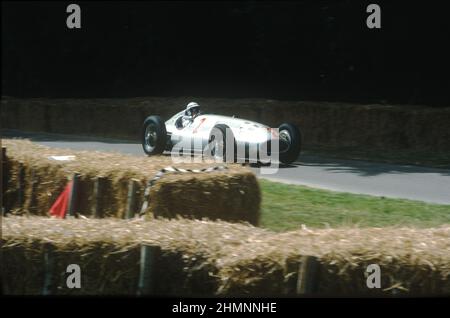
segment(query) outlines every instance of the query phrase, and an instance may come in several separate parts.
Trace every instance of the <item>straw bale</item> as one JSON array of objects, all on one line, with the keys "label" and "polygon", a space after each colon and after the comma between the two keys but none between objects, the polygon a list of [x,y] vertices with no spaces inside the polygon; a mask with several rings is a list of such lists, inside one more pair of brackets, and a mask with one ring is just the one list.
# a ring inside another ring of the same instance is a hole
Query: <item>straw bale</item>
[{"label": "straw bale", "polygon": [[[59,220],[40,217],[26,217],[10,216],[3,219],[1,249],[3,256],[2,278],[5,293],[16,294],[34,294],[39,292],[43,283],[42,254],[44,244],[52,244],[55,248],[58,261],[59,293],[104,294],[134,295],[138,277],[139,245],[144,243],[160,247],[162,252],[157,269],[157,291],[159,295],[196,296],[294,296],[299,260],[303,255],[316,256],[320,264],[317,282],[319,295],[344,296],[387,296],[402,295],[419,296],[450,295],[450,225],[425,229],[403,228],[374,228],[302,229],[280,234],[245,224],[184,219],[122,220],[114,218],[98,219],[73,219]],[[80,264],[84,279],[81,290],[75,291],[64,288],[65,266],[71,262]],[[381,269],[381,290],[367,288],[365,273],[368,264],[378,264]]]},{"label": "straw bale", "polygon": [[[301,255],[315,256],[320,262],[318,277],[318,293],[322,295],[339,296],[343,295],[374,296],[412,295],[417,296],[450,295],[450,224],[439,228],[420,229],[412,228],[368,228],[306,229],[271,235],[260,243],[241,246],[228,256],[220,266],[219,275],[223,280],[218,294],[257,295],[274,295],[287,294],[292,296],[295,291],[295,281]],[[381,271],[381,289],[369,289],[366,284],[366,269],[369,264],[379,264]]]},{"label": "straw bale", "polygon": [[194,216],[198,218],[206,217],[212,220],[220,219],[230,221],[245,221],[258,226],[260,205],[261,197],[258,183],[252,172],[248,171],[237,174],[230,174],[227,172],[221,172],[215,173],[213,178],[207,174],[168,175],[157,182],[150,193],[151,198],[149,209],[156,218],[160,216],[172,218],[178,215],[185,217]]},{"label": "straw bale", "polygon": [[[267,231],[242,224],[181,219],[176,220],[160,219],[145,221],[141,219],[133,220],[121,220],[116,218],[94,219],[54,219],[39,217],[10,216],[3,218],[1,248],[3,260],[2,273],[5,294],[40,294],[44,282],[43,261],[44,246],[49,243],[53,246],[58,266],[55,275],[58,279],[56,294],[110,294],[131,295],[136,294],[139,266],[139,248],[142,243],[160,247],[162,252],[155,275],[158,295],[214,295],[218,283],[216,261],[224,256],[222,252],[223,245],[236,246],[247,243],[249,238],[263,236]],[[79,264],[82,272],[82,288],[78,290],[65,289],[65,269],[68,264]]]},{"label": "straw bale", "polygon": [[[102,176],[106,178],[106,194],[102,199],[104,203],[104,217],[114,217],[123,218],[126,210],[129,180],[136,179],[140,181],[137,198],[138,206],[142,205],[146,183],[162,168],[173,165],[170,156],[147,157],[96,151],[76,151],[67,149],[51,148],[36,144],[27,140],[7,139],[2,141],[7,148],[9,177],[7,198],[13,214],[23,214],[24,210],[32,214],[47,215],[49,209],[64,188],[69,178],[76,172],[80,173],[80,186],[78,212],[91,217],[94,203],[93,192],[95,177]],[[164,176],[155,184],[165,183],[151,193],[152,207],[151,211],[159,216],[174,216],[177,212],[185,216],[219,218],[226,220],[237,220],[242,219],[256,224],[259,218],[260,192],[255,175],[248,168],[235,164],[230,164],[225,172],[213,172],[191,175],[183,175],[177,174]],[[19,162],[25,166],[25,207],[19,207],[17,197],[18,172]],[[211,161],[175,164],[178,168],[200,169],[217,165]],[[50,156],[61,156],[64,155],[75,155],[76,161],[60,161],[49,159]],[[32,170],[36,175],[36,202],[31,201]],[[171,205],[176,211],[169,208]]]}]

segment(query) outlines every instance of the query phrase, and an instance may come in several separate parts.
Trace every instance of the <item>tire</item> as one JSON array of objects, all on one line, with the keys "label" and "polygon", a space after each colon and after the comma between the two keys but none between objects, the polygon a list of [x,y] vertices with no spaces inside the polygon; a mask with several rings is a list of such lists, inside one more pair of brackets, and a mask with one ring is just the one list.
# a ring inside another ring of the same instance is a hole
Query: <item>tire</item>
[{"label": "tire", "polygon": [[301,135],[300,131],[297,126],[290,123],[284,123],[279,126],[280,139],[282,135],[286,136],[286,133],[282,132],[287,132],[289,141],[290,144],[288,150],[279,154],[279,159],[281,163],[285,164],[289,164],[295,161],[298,157],[300,153],[301,149]]},{"label": "tire", "polygon": [[[236,141],[233,134],[228,126],[222,124],[218,124],[211,130],[208,142],[208,156],[212,155],[216,160],[221,160],[221,162],[235,162],[237,154],[236,153]],[[227,158],[227,151],[227,142],[226,144],[227,136],[229,140],[233,140],[234,150],[234,154],[232,158]],[[222,150],[222,154],[219,153],[220,158],[215,155],[216,148],[217,144],[215,142],[217,136],[222,136],[221,144]],[[210,154],[209,151],[214,151],[214,154]],[[230,134],[231,135],[227,135],[227,133]]]},{"label": "tire", "polygon": [[166,129],[165,124],[159,116],[150,116],[146,118],[144,122],[141,136],[142,140],[142,146],[145,153],[149,156],[157,155],[162,154],[165,149],[167,138],[167,133]]}]

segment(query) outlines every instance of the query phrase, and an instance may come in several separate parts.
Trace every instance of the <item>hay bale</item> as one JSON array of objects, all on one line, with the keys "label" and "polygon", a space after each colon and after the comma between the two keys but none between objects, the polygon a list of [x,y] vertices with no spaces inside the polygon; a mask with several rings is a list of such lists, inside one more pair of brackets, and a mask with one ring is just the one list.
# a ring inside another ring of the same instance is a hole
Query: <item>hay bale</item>
[{"label": "hay bale", "polygon": [[169,175],[159,180],[151,190],[150,197],[149,211],[156,217],[165,217],[172,218],[178,215],[185,217],[207,218],[213,220],[219,219],[229,221],[245,221],[258,226],[261,196],[259,186],[255,175],[249,171],[237,174],[238,173],[231,174],[226,171],[207,174],[197,174]]},{"label": "hay bale", "polygon": [[[3,257],[1,275],[5,294],[40,294],[44,283],[43,258],[44,247],[49,244],[53,247],[56,266],[54,273],[56,294],[136,295],[139,272],[139,247],[143,243],[161,248],[161,255],[157,263],[155,291],[160,295],[175,295],[179,296],[196,295],[213,295],[217,288],[218,282],[216,261],[224,257],[222,250],[224,245],[235,247],[269,233],[265,230],[236,223],[216,222],[180,219],[171,221],[163,219],[149,221],[137,220],[121,220],[116,218],[94,219],[53,219],[42,217],[27,217],[12,216],[4,218],[2,225],[1,252]],[[67,289],[65,283],[67,275],[65,271],[68,264],[78,264],[81,269],[82,289]]]},{"label": "hay bale", "polygon": [[[47,215],[49,209],[64,188],[68,181],[75,172],[80,173],[80,183],[78,207],[77,212],[91,217],[95,199],[92,194],[95,180],[98,176],[106,177],[106,193],[104,199],[104,216],[123,218],[126,210],[129,180],[135,178],[140,184],[137,200],[138,207],[143,203],[145,184],[162,168],[172,165],[171,156],[141,157],[122,154],[91,151],[78,151],[41,146],[27,140],[5,139],[2,144],[8,148],[8,168],[10,175],[8,182],[8,201],[14,215],[26,212],[38,215]],[[205,173],[201,175],[189,176],[176,174],[165,176],[157,182],[157,186],[151,195],[153,211],[162,217],[179,214],[185,216],[218,218],[235,221],[241,218],[256,225],[259,218],[260,194],[255,175],[247,168],[234,164],[228,166],[227,171],[222,173]],[[17,195],[18,171],[20,162],[25,166],[26,182],[24,208],[18,205]],[[187,169],[199,169],[216,165],[206,161],[175,165]],[[77,159],[72,161],[60,161],[49,159],[50,156],[61,156],[72,155]],[[35,178],[36,199],[32,195],[33,174]],[[191,204],[195,198],[206,200],[195,206]],[[207,186],[212,186],[213,196],[208,196]],[[222,210],[215,207],[215,202],[227,208]],[[169,194],[173,189],[178,195]],[[165,184],[158,188],[159,183]]]},{"label": "hay bale", "polygon": [[[304,230],[269,235],[260,242],[241,246],[235,250],[231,256],[225,259],[218,274],[223,280],[218,292],[222,295],[295,295],[295,286],[300,258],[304,255],[316,257],[320,261],[317,286],[319,295],[332,296],[387,296],[402,295],[419,296],[450,295],[450,225],[437,228],[424,229],[404,228],[355,228]],[[381,269],[381,289],[371,289],[367,287],[365,274],[368,264],[378,264]]]},{"label": "hay bale", "polygon": [[[56,275],[59,279],[57,293],[135,295],[138,276],[138,248],[143,243],[160,247],[162,252],[158,265],[156,291],[159,295],[194,296],[294,296],[299,260],[305,255],[316,256],[320,263],[318,278],[318,295],[343,296],[389,296],[398,295],[419,296],[450,295],[450,225],[429,229],[395,228],[305,229],[279,234],[244,224],[182,219],[173,220],[157,219],[150,221],[139,220],[101,219],[73,219],[59,220],[42,217],[21,217],[13,216],[3,218],[1,245],[3,291],[8,294],[39,294],[43,281],[43,247],[50,243],[55,249],[59,266]],[[65,288],[65,266],[70,263],[78,263],[82,271],[82,290],[72,290]],[[365,274],[367,264],[377,263],[381,268],[381,290],[367,289]]]}]

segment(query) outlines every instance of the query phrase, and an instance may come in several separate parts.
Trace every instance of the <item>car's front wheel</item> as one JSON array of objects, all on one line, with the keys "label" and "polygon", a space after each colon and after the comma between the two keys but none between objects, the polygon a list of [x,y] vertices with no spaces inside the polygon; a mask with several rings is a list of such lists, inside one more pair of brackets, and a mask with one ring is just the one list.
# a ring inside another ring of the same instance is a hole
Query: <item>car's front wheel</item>
[{"label": "car's front wheel", "polygon": [[150,116],[145,119],[142,130],[142,143],[143,149],[146,154],[150,156],[155,155],[162,154],[165,148],[166,143],[167,135],[165,124],[159,116]]}]

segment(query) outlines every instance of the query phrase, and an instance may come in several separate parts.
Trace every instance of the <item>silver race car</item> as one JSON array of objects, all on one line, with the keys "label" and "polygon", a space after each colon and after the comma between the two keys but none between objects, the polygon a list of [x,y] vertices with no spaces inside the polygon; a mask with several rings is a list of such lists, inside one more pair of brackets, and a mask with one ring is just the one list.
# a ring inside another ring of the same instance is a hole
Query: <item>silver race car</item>
[{"label": "silver race car", "polygon": [[161,154],[165,151],[199,154],[219,160],[229,162],[263,162],[262,158],[270,157],[284,164],[290,164],[299,157],[301,145],[301,133],[295,125],[283,122],[276,130],[263,124],[239,118],[210,114],[202,114],[198,103],[192,102],[187,105],[186,109],[176,114],[165,122],[158,116],[150,116],[145,119],[142,132],[142,144],[144,152],[149,156]]}]

